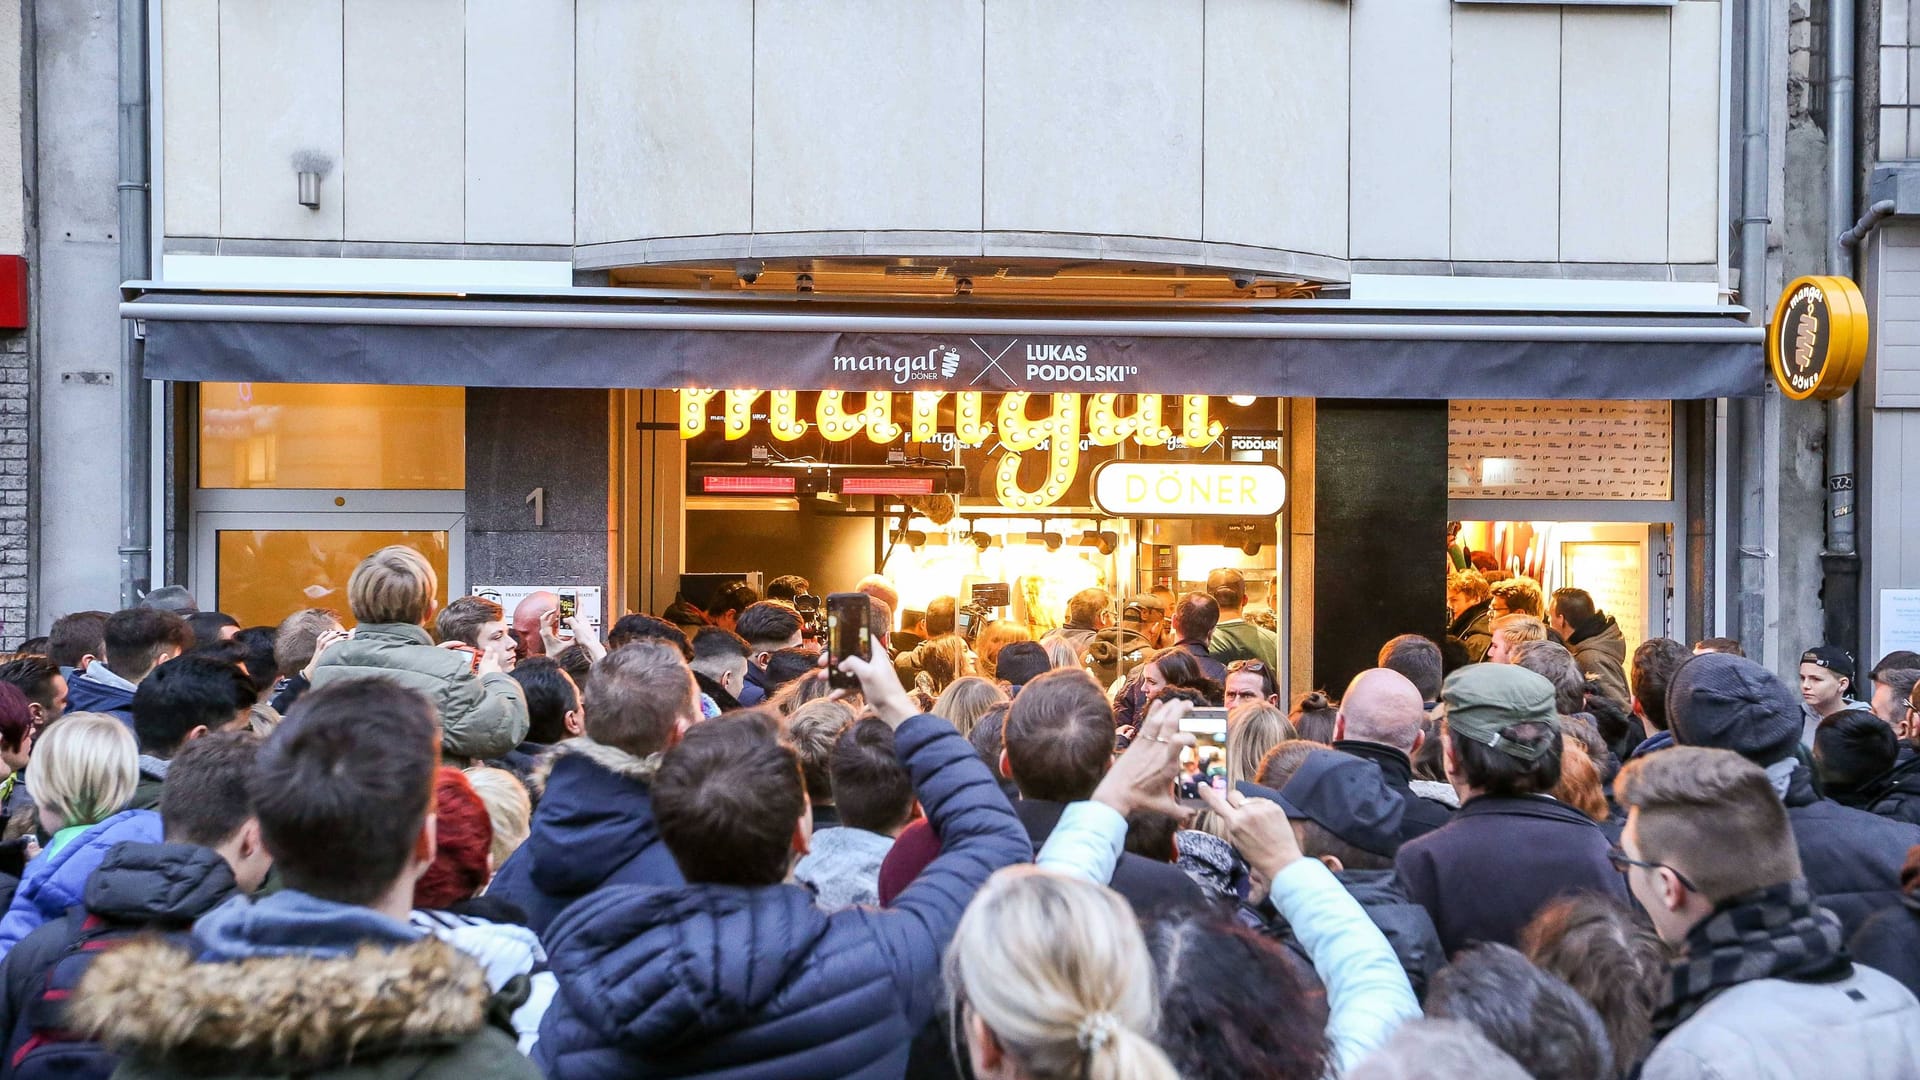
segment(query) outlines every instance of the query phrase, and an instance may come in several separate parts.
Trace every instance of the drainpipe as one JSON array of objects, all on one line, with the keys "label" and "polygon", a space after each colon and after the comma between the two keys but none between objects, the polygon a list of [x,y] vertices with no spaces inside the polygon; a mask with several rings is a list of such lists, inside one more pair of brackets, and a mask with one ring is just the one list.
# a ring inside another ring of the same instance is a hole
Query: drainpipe
[{"label": "drainpipe", "polygon": [[[1837,644],[1858,656],[1860,641],[1860,572],[1854,499],[1857,397],[1852,392],[1826,403],[1826,471],[1827,505],[1822,593],[1824,642]],[[1829,221],[1834,237],[1829,252],[1829,274],[1852,278],[1855,272],[1854,250],[1840,226],[1854,219],[1856,188],[1855,118],[1856,0],[1829,0],[1828,55],[1828,131]]]},{"label": "drainpipe", "polygon": [[[1777,602],[1778,563],[1768,541],[1777,497],[1767,498],[1769,461],[1768,423],[1777,409],[1777,396],[1769,386],[1766,396],[1733,401],[1739,450],[1738,491],[1728,493],[1739,507],[1737,546],[1739,563],[1737,635],[1755,659],[1771,666],[1777,659],[1769,648],[1778,621],[1769,614]],[[1768,211],[1769,57],[1772,4],[1767,0],[1745,0],[1741,145],[1742,174],[1740,197],[1740,298],[1757,324],[1766,324],[1770,311],[1766,280],[1769,220]]]},{"label": "drainpipe", "polygon": [[[120,271],[123,282],[150,278],[148,82],[147,0],[118,0],[119,95],[118,136],[118,188]],[[120,557],[120,602],[123,607],[133,607],[151,587],[151,393],[144,377],[144,345],[132,320],[122,320],[120,379],[120,425],[124,441]]]}]

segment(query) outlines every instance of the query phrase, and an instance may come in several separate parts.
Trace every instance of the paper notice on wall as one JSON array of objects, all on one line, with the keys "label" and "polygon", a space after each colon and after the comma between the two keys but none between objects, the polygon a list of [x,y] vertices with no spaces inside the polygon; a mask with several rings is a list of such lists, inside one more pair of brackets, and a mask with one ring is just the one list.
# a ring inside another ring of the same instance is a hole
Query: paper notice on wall
[{"label": "paper notice on wall", "polygon": [[1672,498],[1673,419],[1670,401],[1473,401],[1463,400],[1450,403],[1448,481],[1450,498],[1642,500],[1666,501]]},{"label": "paper notice on wall", "polygon": [[[472,595],[491,600],[501,605],[510,624],[519,604],[533,594],[545,592],[560,597],[563,609],[570,599],[577,612],[586,616],[596,634],[604,637],[602,591],[598,586],[575,586],[531,585],[525,586],[475,585],[471,590]],[[571,632],[563,627],[561,637],[571,637]]]},{"label": "paper notice on wall", "polygon": [[1892,652],[1902,650],[1920,652],[1920,589],[1882,589],[1879,594],[1880,601],[1878,646],[1875,657],[1883,657]]}]

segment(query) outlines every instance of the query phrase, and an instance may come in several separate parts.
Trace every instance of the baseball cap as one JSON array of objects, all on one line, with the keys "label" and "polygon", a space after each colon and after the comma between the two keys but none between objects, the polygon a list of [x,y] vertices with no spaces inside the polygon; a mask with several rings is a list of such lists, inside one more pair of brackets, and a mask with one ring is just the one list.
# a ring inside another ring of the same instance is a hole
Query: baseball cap
[{"label": "baseball cap", "polygon": [[1206,584],[1206,593],[1220,603],[1223,596],[1236,604],[1245,598],[1245,578],[1241,572],[1232,568],[1221,568],[1210,571]]},{"label": "baseball cap", "polygon": [[1544,751],[1544,747],[1509,741],[1504,733],[1515,725],[1531,722],[1546,725],[1557,737],[1561,730],[1554,685],[1543,676],[1515,664],[1471,664],[1454,672],[1443,684],[1442,699],[1446,707],[1446,722],[1449,732],[1500,751],[1522,761],[1535,761]]},{"label": "baseball cap", "polygon": [[1856,665],[1853,656],[1841,647],[1830,645],[1821,645],[1803,652],[1800,662],[1804,664],[1810,663],[1830,670],[1837,676],[1846,678],[1851,682],[1856,681]]},{"label": "baseball cap", "polygon": [[1122,618],[1137,621],[1152,621],[1164,615],[1166,607],[1163,600],[1151,594],[1135,594],[1127,597],[1122,606]]},{"label": "baseball cap", "polygon": [[1378,766],[1373,762],[1334,750],[1316,750],[1310,753],[1280,790],[1242,781],[1238,786],[1243,795],[1272,799],[1292,817],[1313,822],[1343,842],[1361,850],[1391,858],[1399,848],[1406,801],[1387,786]]}]

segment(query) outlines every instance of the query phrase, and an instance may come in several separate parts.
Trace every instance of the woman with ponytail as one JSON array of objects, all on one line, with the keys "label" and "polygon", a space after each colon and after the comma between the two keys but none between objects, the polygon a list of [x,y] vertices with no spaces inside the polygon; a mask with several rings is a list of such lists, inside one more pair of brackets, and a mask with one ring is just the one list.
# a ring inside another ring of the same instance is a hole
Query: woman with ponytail
[{"label": "woman with ponytail", "polygon": [[1107,888],[1031,866],[1017,866],[998,871],[966,909],[946,958],[947,983],[952,997],[957,1041],[963,1038],[977,1080],[1177,1080],[1178,1074],[1152,1038],[1159,1017],[1153,968],[1141,931],[1127,903]]}]

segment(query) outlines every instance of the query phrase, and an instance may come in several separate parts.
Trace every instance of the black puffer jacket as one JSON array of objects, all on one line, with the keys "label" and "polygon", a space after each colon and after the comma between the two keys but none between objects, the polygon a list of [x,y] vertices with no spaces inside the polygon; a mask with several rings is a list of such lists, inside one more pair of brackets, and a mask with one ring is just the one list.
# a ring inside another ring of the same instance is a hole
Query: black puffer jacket
[{"label": "black puffer jacket", "polygon": [[1903,754],[1903,760],[1885,777],[1862,791],[1863,801],[1856,803],[1843,798],[1839,800],[1848,805],[1856,805],[1877,815],[1920,826],[1920,754]]},{"label": "black puffer jacket", "polygon": [[[10,951],[0,969],[0,1026],[8,1040],[4,1061],[13,1064],[26,1042],[36,1037],[29,1006],[44,996],[50,976],[67,993],[77,984],[98,949],[67,957],[69,946],[80,934],[83,921],[117,939],[150,932],[175,933],[188,931],[194,921],[235,893],[237,884],[225,858],[208,848],[184,844],[128,842],[111,849],[87,882],[82,909],[39,926]],[[94,1075],[68,1055],[69,1076]],[[103,1077],[112,1071],[113,1059],[101,1051],[95,1063],[104,1066]]]},{"label": "black puffer jacket", "polygon": [[1819,904],[1840,917],[1845,932],[1852,936],[1874,913],[1901,904],[1900,874],[1907,851],[1920,843],[1920,826],[1844,806],[1832,800],[1819,797],[1813,790],[1810,771],[1804,765],[1796,767],[1784,800],[1806,878]]}]

